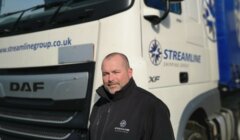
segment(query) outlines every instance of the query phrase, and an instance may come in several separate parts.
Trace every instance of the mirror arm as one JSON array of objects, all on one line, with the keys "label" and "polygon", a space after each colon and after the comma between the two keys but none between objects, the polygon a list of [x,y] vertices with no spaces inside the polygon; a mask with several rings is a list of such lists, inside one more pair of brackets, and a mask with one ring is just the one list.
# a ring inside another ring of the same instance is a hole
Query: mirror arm
[{"label": "mirror arm", "polygon": [[168,15],[170,11],[170,0],[166,0],[167,2],[167,7],[165,8],[167,8],[164,14],[160,17],[156,15],[146,15],[143,17],[154,25],[157,25],[158,24],[165,19]]}]

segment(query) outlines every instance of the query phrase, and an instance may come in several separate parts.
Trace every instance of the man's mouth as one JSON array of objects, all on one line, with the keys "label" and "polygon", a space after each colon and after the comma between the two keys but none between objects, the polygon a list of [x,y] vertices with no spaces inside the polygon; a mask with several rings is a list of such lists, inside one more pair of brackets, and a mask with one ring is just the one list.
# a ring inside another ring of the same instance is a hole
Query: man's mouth
[{"label": "man's mouth", "polygon": [[117,86],[119,84],[108,84],[108,87],[113,88]]}]

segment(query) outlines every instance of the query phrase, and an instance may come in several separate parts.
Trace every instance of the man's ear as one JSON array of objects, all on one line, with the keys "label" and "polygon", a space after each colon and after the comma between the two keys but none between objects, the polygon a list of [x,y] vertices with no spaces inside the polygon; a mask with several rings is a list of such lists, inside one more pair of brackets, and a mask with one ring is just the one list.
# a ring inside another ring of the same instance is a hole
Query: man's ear
[{"label": "man's ear", "polygon": [[130,69],[129,67],[128,72],[129,77],[132,77],[133,71],[131,67]]}]

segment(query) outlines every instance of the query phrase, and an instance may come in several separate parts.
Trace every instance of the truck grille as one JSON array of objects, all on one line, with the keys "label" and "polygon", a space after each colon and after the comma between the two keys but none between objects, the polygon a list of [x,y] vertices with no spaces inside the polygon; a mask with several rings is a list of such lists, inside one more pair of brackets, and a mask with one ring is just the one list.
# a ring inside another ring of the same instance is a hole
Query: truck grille
[{"label": "truck grille", "polygon": [[32,137],[44,139],[55,140],[63,140],[69,138],[71,134],[72,134],[74,130],[64,129],[49,128],[32,125],[16,124],[8,122],[4,121],[6,122],[1,121],[0,130],[1,132],[17,134],[28,137]]},{"label": "truck grille", "polygon": [[[95,63],[93,62],[86,63],[71,64],[55,66],[32,68],[1,69],[0,70],[0,140],[77,140],[86,140],[87,135],[88,119],[90,112],[90,106],[92,90],[94,69]],[[42,83],[39,85],[36,83]]]},{"label": "truck grille", "polygon": [[26,109],[17,109],[0,107],[0,118],[7,119],[9,119],[21,121],[38,122],[45,123],[60,124],[64,124],[70,122],[73,118],[75,116],[76,112],[51,111],[47,111]]}]

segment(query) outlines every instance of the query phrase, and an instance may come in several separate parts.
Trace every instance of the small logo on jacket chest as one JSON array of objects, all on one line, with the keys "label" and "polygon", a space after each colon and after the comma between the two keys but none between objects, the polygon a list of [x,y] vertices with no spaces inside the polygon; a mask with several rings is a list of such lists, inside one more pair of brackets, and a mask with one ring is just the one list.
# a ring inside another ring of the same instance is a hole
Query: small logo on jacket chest
[{"label": "small logo on jacket chest", "polygon": [[114,127],[114,131],[120,133],[129,133],[130,129],[128,128],[127,127],[127,121],[126,120],[122,120],[122,122],[121,120],[118,127]]}]

